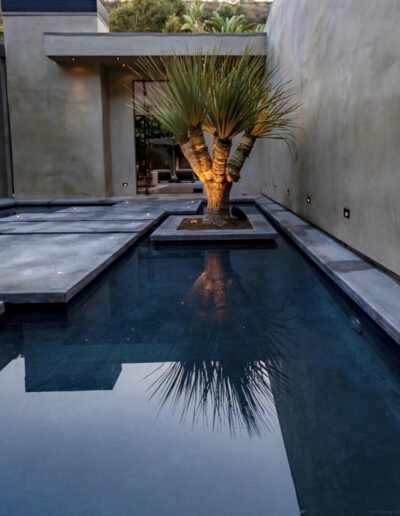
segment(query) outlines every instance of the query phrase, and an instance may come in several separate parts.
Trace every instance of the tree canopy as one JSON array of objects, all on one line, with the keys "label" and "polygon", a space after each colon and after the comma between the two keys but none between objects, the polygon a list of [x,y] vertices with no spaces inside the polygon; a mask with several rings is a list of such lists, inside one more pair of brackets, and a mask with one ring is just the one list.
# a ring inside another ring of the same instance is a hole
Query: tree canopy
[{"label": "tree canopy", "polygon": [[132,0],[123,4],[110,12],[110,30],[114,32],[167,32],[171,31],[171,26],[175,31],[185,11],[185,5],[182,0]]},{"label": "tree canopy", "polygon": [[216,10],[199,0],[194,0],[189,4],[181,0],[130,0],[111,10],[110,17],[110,30],[114,32],[178,32],[182,31],[191,32],[250,32],[263,30],[263,26],[267,13],[264,18],[257,18],[257,24],[242,6],[233,7],[223,3]]}]

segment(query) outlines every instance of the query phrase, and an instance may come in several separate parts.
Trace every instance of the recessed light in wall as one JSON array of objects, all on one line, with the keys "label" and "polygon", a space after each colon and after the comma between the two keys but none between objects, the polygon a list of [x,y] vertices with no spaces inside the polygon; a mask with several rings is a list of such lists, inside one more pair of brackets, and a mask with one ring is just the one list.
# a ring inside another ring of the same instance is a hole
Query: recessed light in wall
[{"label": "recessed light in wall", "polygon": [[120,57],[116,57],[116,60],[119,61],[120,59]]},{"label": "recessed light in wall", "polygon": [[124,188],[128,187],[128,182],[123,182],[122,185]]},{"label": "recessed light in wall", "polygon": [[75,62],[76,60],[75,56],[74,58],[73,56],[71,59],[72,62]]},{"label": "recessed light in wall", "polygon": [[351,216],[350,209],[348,208],[344,208],[343,213],[344,218],[349,219],[350,219],[350,214]]},{"label": "recessed light in wall", "polygon": [[290,196],[290,189],[287,189],[287,196]]},{"label": "recessed light in wall", "polygon": [[307,204],[311,204],[311,197],[309,196],[307,196],[306,199]]},{"label": "recessed light in wall", "polygon": [[122,65],[125,69],[126,65],[124,62]]}]

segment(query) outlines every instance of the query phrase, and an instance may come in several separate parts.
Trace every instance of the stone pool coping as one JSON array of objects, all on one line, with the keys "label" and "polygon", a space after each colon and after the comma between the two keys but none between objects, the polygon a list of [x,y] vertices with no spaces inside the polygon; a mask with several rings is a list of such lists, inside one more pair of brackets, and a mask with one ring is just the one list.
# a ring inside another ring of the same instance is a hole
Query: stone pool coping
[{"label": "stone pool coping", "polygon": [[393,338],[396,343],[400,345],[400,282],[369,262],[305,220],[266,197],[261,197],[254,200],[256,204],[285,234],[289,236],[306,255],[386,332]]},{"label": "stone pool coping", "polygon": [[276,231],[262,215],[254,214],[247,214],[248,219],[253,227],[248,229],[238,229],[232,230],[224,229],[202,230],[179,230],[178,228],[182,222],[188,216],[170,216],[151,234],[151,240],[158,243],[187,242],[207,242],[211,241],[226,242],[239,242],[249,241],[254,242],[270,240],[275,240],[279,234]]}]

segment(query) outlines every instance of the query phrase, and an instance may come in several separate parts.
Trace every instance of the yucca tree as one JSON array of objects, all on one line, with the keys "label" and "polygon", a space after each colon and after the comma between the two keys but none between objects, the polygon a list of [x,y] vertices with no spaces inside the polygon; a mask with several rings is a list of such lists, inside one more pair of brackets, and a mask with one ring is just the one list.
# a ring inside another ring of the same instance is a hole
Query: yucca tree
[{"label": "yucca tree", "polygon": [[[139,69],[154,81],[145,113],[156,120],[176,137],[182,151],[198,178],[203,182],[207,196],[207,208],[205,218],[208,224],[220,227],[227,225],[230,220],[229,200],[232,184],[240,179],[240,172],[257,138],[281,139],[290,144],[293,124],[293,112],[296,106],[291,102],[291,93],[288,84],[277,79],[277,70],[267,66],[265,57],[252,55],[251,49],[246,49],[242,56],[218,55],[217,51],[204,55],[178,56],[157,60],[148,57],[140,60]],[[206,142],[206,133],[212,136],[212,148],[211,153]],[[138,110],[143,110],[143,99],[137,99],[135,105]],[[232,150],[233,140],[238,137],[240,143]]]}]

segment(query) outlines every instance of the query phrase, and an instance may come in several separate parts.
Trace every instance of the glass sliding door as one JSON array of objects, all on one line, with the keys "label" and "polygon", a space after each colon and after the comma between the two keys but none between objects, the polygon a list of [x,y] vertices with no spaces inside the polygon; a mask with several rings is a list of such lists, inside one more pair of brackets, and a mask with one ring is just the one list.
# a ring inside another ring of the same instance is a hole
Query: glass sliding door
[{"label": "glass sliding door", "polygon": [[164,129],[155,121],[149,118],[146,114],[151,104],[153,81],[134,81],[133,89],[135,101],[142,106],[139,112],[135,111],[136,168],[137,186],[139,193],[149,193],[150,189],[155,189],[160,185],[185,181],[194,182],[194,174],[182,153],[173,135]]}]

